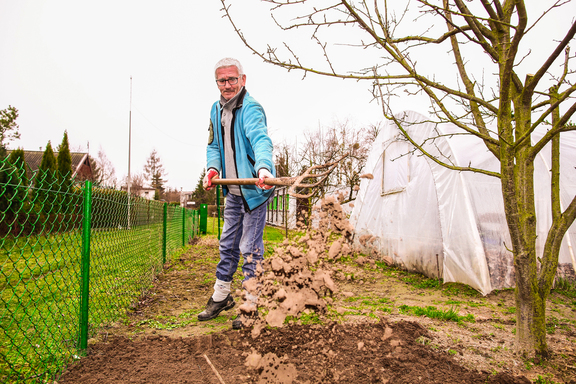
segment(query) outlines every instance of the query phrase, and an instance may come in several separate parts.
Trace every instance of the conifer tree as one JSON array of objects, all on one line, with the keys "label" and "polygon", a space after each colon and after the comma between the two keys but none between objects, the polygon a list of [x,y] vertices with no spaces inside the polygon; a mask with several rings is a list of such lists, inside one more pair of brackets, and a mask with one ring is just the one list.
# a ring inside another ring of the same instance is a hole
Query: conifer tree
[{"label": "conifer tree", "polygon": [[11,164],[16,167],[18,173],[18,177],[21,182],[17,184],[24,187],[28,187],[28,177],[27,173],[28,167],[25,160],[25,156],[24,151],[21,147],[17,149],[12,151],[8,159]]},{"label": "conifer tree", "polygon": [[200,204],[214,205],[216,201],[216,187],[210,191],[204,190],[203,185],[203,179],[206,173],[206,169],[203,169],[198,181],[196,188],[192,194],[192,198],[198,208]]},{"label": "conifer tree", "polygon": [[[0,157],[0,185],[2,189],[6,189],[4,193],[0,194],[0,223],[4,223],[7,219],[5,215],[6,215],[7,210],[10,203],[10,194],[9,190],[11,169],[11,164],[7,160]],[[0,145],[0,156],[3,149]]]},{"label": "conifer tree", "polygon": [[166,174],[160,158],[155,148],[151,153],[144,167],[144,174],[146,178],[149,182],[151,187],[158,191],[160,196],[164,193],[164,186],[165,182],[164,177]]},{"label": "conifer tree", "polygon": [[57,165],[58,171],[57,175],[59,186],[58,202],[59,206],[59,213],[66,213],[71,208],[70,204],[70,197],[69,192],[71,191],[72,183],[71,179],[72,171],[72,163],[68,139],[67,131],[65,131],[61,144],[58,148]]},{"label": "conifer tree", "polygon": [[62,141],[59,147],[58,146],[57,166],[59,173],[59,177],[61,180],[66,179],[70,180],[72,171],[72,163],[67,132],[65,130]]},{"label": "conifer tree", "polygon": [[36,192],[35,203],[39,205],[40,211],[45,214],[53,214],[55,194],[53,191],[57,189],[58,180],[56,176],[57,169],[57,162],[50,141],[49,141],[44,152],[41,163],[35,178],[35,186]]},{"label": "conifer tree", "polygon": [[[25,159],[24,151],[21,147],[11,152],[8,158],[8,162],[13,166],[14,171],[11,178],[11,183],[15,188],[15,195],[17,202],[13,202],[20,206],[25,201],[27,193],[28,187],[27,165]],[[19,211],[19,209],[15,209],[15,211]]]},{"label": "conifer tree", "polygon": [[17,219],[22,210],[27,198],[28,184],[28,180],[26,172],[26,164],[24,158],[24,152],[21,148],[11,152],[10,156],[0,163],[0,184],[3,185],[4,192],[0,197],[0,220],[4,224],[0,232],[4,233],[11,232],[16,236],[21,232],[19,224]]}]

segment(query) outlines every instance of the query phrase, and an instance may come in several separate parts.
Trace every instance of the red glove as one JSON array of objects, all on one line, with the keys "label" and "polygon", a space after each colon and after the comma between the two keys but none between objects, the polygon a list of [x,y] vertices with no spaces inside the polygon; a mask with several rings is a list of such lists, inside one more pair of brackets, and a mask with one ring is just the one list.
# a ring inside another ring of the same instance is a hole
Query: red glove
[{"label": "red glove", "polygon": [[260,169],[258,174],[259,178],[258,182],[255,184],[260,188],[265,190],[269,190],[275,186],[271,185],[264,184],[264,179],[269,178],[273,178],[273,176],[267,169],[263,168],[261,169]]},{"label": "red glove", "polygon": [[203,188],[208,191],[212,189],[214,186],[212,183],[212,179],[216,179],[219,178],[219,174],[216,170],[211,168],[205,176],[203,180]]}]

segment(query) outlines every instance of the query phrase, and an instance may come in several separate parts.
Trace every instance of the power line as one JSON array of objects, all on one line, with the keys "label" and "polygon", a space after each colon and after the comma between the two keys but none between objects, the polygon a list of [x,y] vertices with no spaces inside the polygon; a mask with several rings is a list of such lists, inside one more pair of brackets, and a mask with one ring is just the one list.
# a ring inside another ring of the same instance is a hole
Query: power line
[{"label": "power line", "polygon": [[185,142],[180,138],[176,138],[166,133],[166,130],[164,130],[158,127],[149,119],[135,106],[134,105],[134,109],[136,109],[141,116],[153,127],[158,131],[167,137],[180,143],[188,146],[197,147],[204,147],[204,145],[202,144],[193,144]]}]

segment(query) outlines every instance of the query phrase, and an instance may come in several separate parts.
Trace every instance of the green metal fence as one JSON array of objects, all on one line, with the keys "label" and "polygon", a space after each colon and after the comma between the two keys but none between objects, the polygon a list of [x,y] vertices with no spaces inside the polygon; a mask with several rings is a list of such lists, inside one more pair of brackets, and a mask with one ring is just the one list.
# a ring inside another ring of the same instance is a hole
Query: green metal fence
[{"label": "green metal fence", "polygon": [[0,159],[0,382],[46,382],[58,378],[67,365],[84,353],[89,339],[95,336],[107,325],[121,318],[127,309],[147,290],[169,256],[199,233],[199,213],[162,202],[130,197],[125,192],[95,187],[89,182],[77,184],[61,175],[39,173],[28,178],[23,169]]}]

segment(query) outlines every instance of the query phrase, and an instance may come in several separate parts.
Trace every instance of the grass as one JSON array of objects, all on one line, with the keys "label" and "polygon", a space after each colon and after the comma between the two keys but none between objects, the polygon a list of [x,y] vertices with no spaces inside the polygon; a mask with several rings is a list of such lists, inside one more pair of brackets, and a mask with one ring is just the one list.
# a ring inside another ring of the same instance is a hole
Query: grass
[{"label": "grass", "polygon": [[[572,299],[576,299],[576,282],[567,280],[568,279],[558,278],[556,282],[554,289],[557,292],[568,298]],[[571,304],[576,306],[576,301],[572,301]]]},{"label": "grass", "polygon": [[412,275],[407,277],[403,277],[401,280],[411,285],[416,288],[421,289],[428,289],[430,288],[435,289],[441,287],[441,281],[437,279],[433,279],[425,277],[421,275]]},{"label": "grass", "polygon": [[286,324],[293,322],[297,322],[303,325],[310,325],[317,324],[322,325],[324,323],[317,312],[311,311],[304,311],[296,317],[294,316],[287,316],[284,322]]},{"label": "grass", "polygon": [[[270,226],[266,225],[264,229],[264,234],[263,239],[266,244],[266,242],[274,244],[281,243],[286,237],[285,228]],[[218,218],[207,217],[207,235],[211,235],[218,236]],[[298,234],[299,232],[293,230],[289,230],[288,233],[289,238],[292,238]],[[220,220],[220,233],[222,232],[222,228],[224,224],[222,217]]]},{"label": "grass", "polygon": [[554,316],[550,315],[545,319],[547,320],[546,325],[546,330],[547,334],[555,334],[557,329],[561,329],[565,331],[570,331],[572,327],[571,328],[570,322],[572,322],[568,319],[559,319]]},{"label": "grass", "polygon": [[512,306],[510,307],[509,307],[503,310],[504,313],[507,314],[515,314],[516,312],[516,307]]},{"label": "grass", "polygon": [[384,262],[382,261],[375,261],[375,265],[378,267],[378,271],[384,275],[387,276],[394,276],[398,275],[399,271],[397,268],[389,266]]},{"label": "grass", "polygon": [[[201,311],[202,309],[198,310],[184,312],[177,316],[157,316],[156,319],[149,319],[143,320],[136,324],[138,327],[146,326],[150,328],[161,330],[171,330],[185,327],[191,324],[195,324],[199,322],[197,316]],[[228,320],[227,316],[221,315],[211,320],[209,324],[204,324],[205,327],[215,327],[215,324],[226,324]]]},{"label": "grass", "polygon": [[462,295],[470,297],[475,297],[480,298],[481,294],[477,291],[471,287],[467,285],[459,283],[445,283],[441,288],[443,293],[448,296],[455,296]]},{"label": "grass", "polygon": [[[366,316],[377,318],[375,313],[380,312],[387,313],[391,313],[393,309],[390,299],[381,297],[377,298],[368,296],[356,296],[345,298],[343,302],[350,304],[344,307],[345,311],[342,315],[357,315],[362,314]],[[363,314],[365,310],[369,310],[367,314]]]},{"label": "grass", "polygon": [[[283,228],[268,226],[266,226],[264,230],[264,235],[263,237],[264,241],[274,243],[279,243],[283,241],[286,237],[285,231]],[[289,232],[289,237],[290,235],[290,230]]]},{"label": "grass", "polygon": [[[79,313],[80,305],[82,236],[79,230],[56,234],[30,236],[23,238],[0,238],[0,304],[0,381],[11,379],[25,381],[32,377],[36,379],[53,377],[61,368],[79,355]],[[120,318],[126,310],[149,286],[154,277],[162,267],[162,222],[154,224],[135,226],[130,229],[93,229],[90,238],[90,266],[89,337],[95,335],[99,327]],[[168,254],[177,255],[176,249],[182,246],[181,219],[176,218],[179,223],[173,224],[168,221],[166,248]]]},{"label": "grass", "polygon": [[390,266],[382,261],[376,261],[375,263],[379,272],[386,276],[395,277],[400,277],[401,280],[417,289],[423,289],[440,290],[447,296],[457,296],[462,295],[470,297],[481,297],[481,294],[468,285],[457,283],[444,283],[442,279],[429,278],[419,273],[402,270],[394,266]]},{"label": "grass", "polygon": [[556,384],[556,383],[552,378],[554,377],[550,375],[546,375],[544,376],[538,375],[536,379],[532,382],[535,384]]},{"label": "grass", "polygon": [[475,320],[473,315],[469,314],[465,316],[460,316],[453,307],[446,310],[438,309],[433,306],[422,307],[418,306],[412,306],[402,305],[398,308],[400,312],[406,314],[412,314],[416,316],[425,316],[433,319],[437,319],[447,321],[452,321],[460,323],[464,321],[469,322],[474,322]]}]

